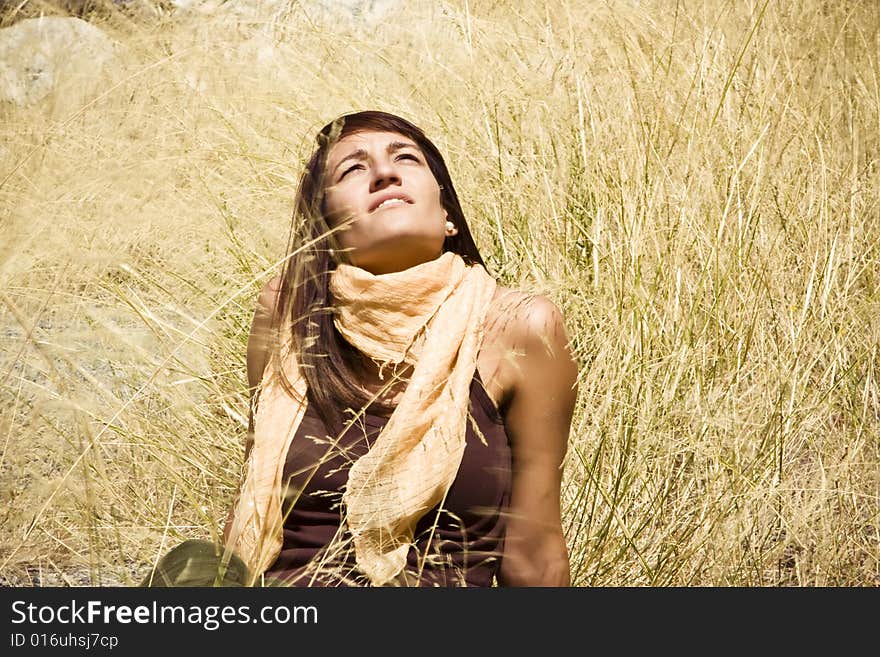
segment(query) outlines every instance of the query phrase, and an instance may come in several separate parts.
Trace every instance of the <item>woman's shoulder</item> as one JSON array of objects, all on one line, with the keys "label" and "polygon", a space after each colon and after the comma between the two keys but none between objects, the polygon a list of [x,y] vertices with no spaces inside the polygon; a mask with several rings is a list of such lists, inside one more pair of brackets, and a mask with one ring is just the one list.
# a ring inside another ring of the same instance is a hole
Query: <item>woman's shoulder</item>
[{"label": "woman's shoulder", "polygon": [[483,343],[478,362],[481,377],[489,394],[499,409],[504,409],[512,397],[519,383],[530,376],[530,362],[541,362],[525,356],[536,352],[555,351],[567,341],[562,313],[556,304],[547,296],[497,284],[495,293],[487,311]]},{"label": "woman's shoulder", "polygon": [[257,301],[258,306],[270,310],[274,309],[276,303],[281,292],[282,282],[282,277],[277,275],[266,282],[261,289]]},{"label": "woman's shoulder", "polygon": [[258,295],[247,344],[247,356],[246,360],[249,385],[252,391],[256,389],[262,378],[268,359],[270,350],[274,344],[273,318],[281,289],[281,279],[278,275],[265,283]]},{"label": "woman's shoulder", "polygon": [[548,296],[498,284],[487,311],[486,323],[487,331],[491,330],[493,339],[514,340],[528,338],[544,333],[548,329],[557,329],[560,324],[564,324],[564,317],[558,306]]}]

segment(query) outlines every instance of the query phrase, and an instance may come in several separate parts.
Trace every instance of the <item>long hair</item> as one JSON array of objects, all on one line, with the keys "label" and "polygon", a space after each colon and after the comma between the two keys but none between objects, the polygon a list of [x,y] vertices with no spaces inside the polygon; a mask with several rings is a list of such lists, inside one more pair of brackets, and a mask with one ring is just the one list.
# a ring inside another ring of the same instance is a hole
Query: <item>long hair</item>
[{"label": "long hair", "polygon": [[[380,111],[362,111],[341,116],[324,126],[316,137],[317,147],[308,160],[297,190],[286,258],[282,269],[280,289],[275,312],[276,326],[290,326],[293,349],[307,384],[308,399],[330,431],[341,432],[343,408],[362,409],[373,401],[359,386],[352,384],[362,378],[357,350],[344,339],[333,323],[329,286],[330,274],[340,262],[349,262],[326,218],[324,202],[325,179],[328,155],[333,145],[346,135],[366,131],[394,132],[408,138],[419,146],[440,188],[441,203],[451,221],[458,227],[458,234],[444,238],[443,252],[454,251],[469,265],[485,266],[470,232],[447,167],[440,152],[419,127],[398,116]],[[371,407],[384,414],[389,414],[394,409],[377,401]]]}]

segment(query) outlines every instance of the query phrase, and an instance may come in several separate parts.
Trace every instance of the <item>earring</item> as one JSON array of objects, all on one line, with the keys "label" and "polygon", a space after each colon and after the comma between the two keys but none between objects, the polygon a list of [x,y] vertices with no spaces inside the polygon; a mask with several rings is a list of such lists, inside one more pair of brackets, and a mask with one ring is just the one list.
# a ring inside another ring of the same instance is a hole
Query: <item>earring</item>
[{"label": "earring", "polygon": [[451,221],[446,221],[446,222],[445,226],[447,231],[451,231],[455,228],[454,223]]}]

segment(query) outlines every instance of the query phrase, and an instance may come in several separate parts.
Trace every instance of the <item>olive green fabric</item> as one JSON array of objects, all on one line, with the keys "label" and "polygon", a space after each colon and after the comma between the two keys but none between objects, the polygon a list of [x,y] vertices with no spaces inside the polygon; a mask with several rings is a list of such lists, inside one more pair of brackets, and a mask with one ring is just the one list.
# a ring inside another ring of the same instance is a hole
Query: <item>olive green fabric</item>
[{"label": "olive green fabric", "polygon": [[247,586],[250,579],[249,570],[241,558],[234,554],[225,555],[223,546],[206,540],[192,539],[183,542],[165,554],[143,580],[139,586],[144,587],[224,587]]}]

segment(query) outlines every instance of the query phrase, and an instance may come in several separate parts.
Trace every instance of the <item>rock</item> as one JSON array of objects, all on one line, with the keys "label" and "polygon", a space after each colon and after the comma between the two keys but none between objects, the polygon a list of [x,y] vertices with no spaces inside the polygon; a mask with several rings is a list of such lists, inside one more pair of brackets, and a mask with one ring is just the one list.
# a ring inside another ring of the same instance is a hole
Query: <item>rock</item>
[{"label": "rock", "polygon": [[356,23],[376,23],[394,9],[403,6],[403,0],[302,0],[292,3],[288,0],[244,0],[232,3],[221,0],[171,0],[178,13],[213,14],[227,12],[234,15],[240,20],[267,22],[283,19],[290,14],[302,12],[312,20],[324,20],[328,21],[345,20]]},{"label": "rock", "polygon": [[98,27],[75,17],[46,16],[20,21],[10,27],[0,29],[0,102],[23,106],[33,105],[61,87],[85,91],[90,87],[88,83],[99,80],[106,64],[116,56],[117,44]]}]

